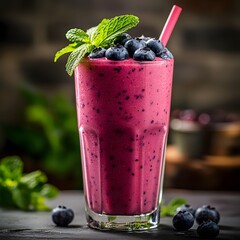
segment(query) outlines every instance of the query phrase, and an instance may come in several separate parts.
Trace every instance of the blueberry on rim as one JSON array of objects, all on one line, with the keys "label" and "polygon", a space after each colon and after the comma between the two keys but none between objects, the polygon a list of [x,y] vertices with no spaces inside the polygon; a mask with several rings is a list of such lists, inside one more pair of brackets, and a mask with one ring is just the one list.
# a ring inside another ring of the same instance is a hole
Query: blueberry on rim
[{"label": "blueberry on rim", "polygon": [[123,33],[117,37],[115,41],[116,45],[118,43],[121,45],[123,45],[129,40],[133,38],[127,33]]},{"label": "blueberry on rim", "polygon": [[147,48],[148,47],[157,55],[155,56],[159,56],[162,51],[163,51],[164,47],[161,41],[159,40],[153,39],[149,39],[151,40],[148,40],[146,44],[147,44]]},{"label": "blueberry on rim", "polygon": [[129,55],[127,50],[126,49],[126,48],[119,44],[114,45],[116,46],[111,47],[106,50],[106,54],[105,55],[107,59],[112,60],[122,60],[127,59]]},{"label": "blueberry on rim", "polygon": [[127,41],[124,45],[124,46],[128,51],[130,57],[132,57],[133,56],[135,51],[138,49],[142,48],[146,46],[145,42],[141,42],[135,39],[131,39]]},{"label": "blueberry on rim", "polygon": [[141,61],[153,61],[155,59],[155,55],[153,51],[149,48],[148,47],[144,47],[144,48],[137,49],[134,53],[133,58],[134,60]]},{"label": "blueberry on rim", "polygon": [[171,52],[166,48],[164,48],[162,52],[158,54],[159,57],[165,60],[168,60],[173,58],[173,56]]},{"label": "blueberry on rim", "polygon": [[105,57],[105,55],[106,49],[101,47],[97,47],[99,48],[95,48],[89,55],[89,58],[100,58]]}]

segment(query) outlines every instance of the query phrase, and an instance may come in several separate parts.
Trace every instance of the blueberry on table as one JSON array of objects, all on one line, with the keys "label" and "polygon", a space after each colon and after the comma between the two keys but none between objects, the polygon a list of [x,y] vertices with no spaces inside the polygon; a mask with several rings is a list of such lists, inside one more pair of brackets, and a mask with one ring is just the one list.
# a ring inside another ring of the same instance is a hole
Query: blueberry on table
[{"label": "blueberry on table", "polygon": [[130,58],[131,57],[133,56],[135,51],[138,49],[142,48],[146,46],[145,42],[141,42],[135,39],[131,39],[127,41],[124,45],[124,46],[127,50],[129,54]]},{"label": "blueberry on table", "polygon": [[186,211],[180,211],[173,217],[172,224],[173,222],[173,227],[178,231],[185,231],[189,229],[193,226],[194,222],[194,218],[192,214],[190,212]]},{"label": "blueberry on table", "polygon": [[184,204],[180,206],[176,209],[176,213],[178,213],[180,211],[187,211],[190,212],[195,218],[195,212],[196,210],[192,208],[189,204]]},{"label": "blueberry on table", "polygon": [[114,46],[109,48],[106,50],[106,54],[105,55],[107,59],[112,60],[122,60],[127,59],[129,55],[127,50],[126,49],[126,48],[119,44],[118,44]]},{"label": "blueberry on table", "polygon": [[89,58],[100,58],[105,57],[105,55],[106,49],[101,47],[97,47],[99,48],[95,48],[89,55]]},{"label": "blueberry on table", "polygon": [[115,41],[115,43],[120,43],[118,44],[123,45],[129,40],[133,38],[128,34],[126,33],[123,33],[117,37]]},{"label": "blueberry on table", "polygon": [[155,56],[159,56],[159,55],[164,49],[164,47],[160,40],[153,39],[149,39],[151,40],[148,40],[146,44],[147,44],[147,48],[148,47],[157,55]]},{"label": "blueberry on table", "polygon": [[159,57],[165,60],[173,59],[173,56],[171,52],[166,48],[164,48],[163,51],[158,54],[158,58]]},{"label": "blueberry on table", "polygon": [[52,220],[57,226],[64,227],[68,226],[72,221],[74,217],[74,213],[72,209],[67,208],[64,206],[58,206],[52,210]]},{"label": "blueberry on table", "polygon": [[219,226],[214,222],[210,220],[209,220],[205,222],[204,222],[200,225],[198,226],[197,231],[198,235],[203,238],[214,238],[219,235]]},{"label": "blueberry on table", "polygon": [[195,217],[198,224],[200,224],[204,222],[205,221],[211,220],[216,223],[218,223],[220,219],[220,215],[218,211],[213,207],[212,207],[209,205],[203,205],[203,206],[197,209],[195,213]]},{"label": "blueberry on table", "polygon": [[155,59],[155,55],[153,51],[149,48],[147,47],[143,47],[145,48],[141,48],[137,50],[136,50],[133,56],[133,59],[139,61],[153,61]]}]

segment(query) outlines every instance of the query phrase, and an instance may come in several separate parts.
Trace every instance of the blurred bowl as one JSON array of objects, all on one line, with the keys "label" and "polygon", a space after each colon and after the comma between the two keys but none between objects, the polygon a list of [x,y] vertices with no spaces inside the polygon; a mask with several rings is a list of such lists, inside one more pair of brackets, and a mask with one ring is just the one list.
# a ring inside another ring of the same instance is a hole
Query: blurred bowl
[{"label": "blurred bowl", "polygon": [[217,123],[211,124],[209,128],[209,147],[208,154],[213,155],[231,156],[232,155],[240,155],[240,122],[236,121],[238,122],[233,122]]},{"label": "blurred bowl", "polygon": [[170,127],[172,143],[176,146],[181,153],[181,154],[187,158],[196,159],[194,158],[198,159],[205,155],[207,147],[206,142],[206,137],[207,135],[206,130],[202,125],[197,122],[181,120],[182,119],[172,119],[170,123]]}]

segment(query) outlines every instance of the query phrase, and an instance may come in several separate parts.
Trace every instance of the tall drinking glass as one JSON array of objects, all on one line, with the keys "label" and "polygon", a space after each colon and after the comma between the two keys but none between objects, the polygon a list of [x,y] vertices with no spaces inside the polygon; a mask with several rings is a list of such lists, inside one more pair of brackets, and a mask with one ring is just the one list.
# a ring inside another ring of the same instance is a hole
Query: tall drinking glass
[{"label": "tall drinking glass", "polygon": [[121,230],[126,231],[152,229],[158,226],[160,219],[160,204],[162,196],[162,191],[164,171],[165,153],[169,124],[172,85],[173,65],[173,59],[167,60],[157,58],[153,61],[146,61],[142,62],[131,59],[120,61],[112,61],[104,58],[98,59],[86,59],[75,69],[75,80],[76,100],[82,160],[82,164],[84,183],[84,191],[86,202],[86,210],[87,220],[90,227],[102,230]]}]

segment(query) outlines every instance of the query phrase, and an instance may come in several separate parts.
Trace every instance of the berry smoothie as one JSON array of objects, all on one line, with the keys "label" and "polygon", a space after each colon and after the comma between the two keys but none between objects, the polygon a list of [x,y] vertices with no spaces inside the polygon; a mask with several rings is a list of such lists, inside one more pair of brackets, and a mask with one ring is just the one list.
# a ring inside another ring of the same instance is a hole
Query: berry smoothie
[{"label": "berry smoothie", "polygon": [[161,190],[164,167],[164,157],[169,125],[170,108],[172,87],[173,59],[165,60],[156,56],[155,61],[136,61],[131,58],[120,61],[112,61],[105,58],[93,59],[86,59],[78,65],[75,71],[75,83],[78,124],[81,146],[82,162],[84,177],[84,188],[87,204],[87,208],[96,213],[110,215],[136,215],[149,213],[158,208],[161,196]]}]

